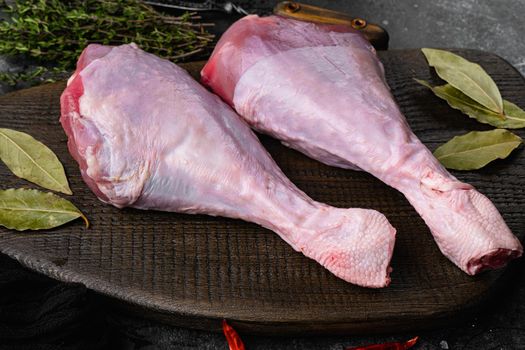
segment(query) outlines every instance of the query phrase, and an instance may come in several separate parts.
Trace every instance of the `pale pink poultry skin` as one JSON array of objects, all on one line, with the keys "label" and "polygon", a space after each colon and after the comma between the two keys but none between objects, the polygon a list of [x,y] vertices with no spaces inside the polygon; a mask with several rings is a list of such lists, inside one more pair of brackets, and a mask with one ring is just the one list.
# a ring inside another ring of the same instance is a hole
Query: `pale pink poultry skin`
[{"label": "pale pink poultry skin", "polygon": [[77,68],[61,97],[61,122],[68,136],[68,148],[79,164],[84,180],[101,200],[119,207],[132,207],[195,214],[199,213],[241,219],[256,223],[274,231],[296,250],[317,261],[338,277],[355,284],[367,287],[383,287],[389,284],[390,263],[395,239],[395,230],[381,213],[366,209],[339,209],[314,201],[291,183],[278,167],[246,123],[226,104],[190,77],[186,71],[172,63],[140,50],[135,44],[116,47],[90,45],[85,49],[78,62]]},{"label": "pale pink poultry skin", "polygon": [[383,68],[373,48],[360,33],[348,27],[312,24],[275,16],[265,17],[247,16],[230,27],[220,40],[207,64],[201,72],[203,82],[234,107],[241,116],[255,129],[280,139],[285,144],[329,165],[366,171],[403,193],[427,224],[443,254],[468,274],[475,274],[485,269],[501,267],[512,259],[522,255],[523,249],[519,241],[511,232],[492,202],[470,185],[460,182],[445,170],[413,133],[393,98],[387,85]]}]

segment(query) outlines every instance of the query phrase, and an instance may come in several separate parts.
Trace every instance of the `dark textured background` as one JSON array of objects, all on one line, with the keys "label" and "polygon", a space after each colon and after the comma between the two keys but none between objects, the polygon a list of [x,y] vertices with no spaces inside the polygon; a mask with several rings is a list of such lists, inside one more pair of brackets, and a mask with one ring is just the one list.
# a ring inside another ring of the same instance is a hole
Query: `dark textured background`
[{"label": "dark textured background", "polygon": [[[170,327],[123,315],[112,309],[110,301],[86,290],[83,286],[60,284],[22,269],[18,264],[0,255],[0,349],[75,349],[79,348],[94,349],[102,347],[133,349],[227,349],[222,335]],[[346,11],[382,25],[390,32],[391,48],[424,47],[460,47],[480,49],[493,52],[505,58],[525,74],[525,42],[522,38],[522,32],[525,28],[525,1],[515,0],[502,1],[448,0],[437,0],[432,2],[380,0],[342,1],[304,1],[309,3]],[[525,349],[525,265],[522,260],[517,266],[516,281],[463,325],[419,334],[422,338],[416,349]],[[342,349],[346,346],[408,338],[414,334],[389,335],[389,329],[383,329],[386,336],[364,337],[280,338],[243,336],[248,349]],[[0,60],[0,70],[17,68]],[[0,87],[0,93],[7,91],[7,87]]]}]

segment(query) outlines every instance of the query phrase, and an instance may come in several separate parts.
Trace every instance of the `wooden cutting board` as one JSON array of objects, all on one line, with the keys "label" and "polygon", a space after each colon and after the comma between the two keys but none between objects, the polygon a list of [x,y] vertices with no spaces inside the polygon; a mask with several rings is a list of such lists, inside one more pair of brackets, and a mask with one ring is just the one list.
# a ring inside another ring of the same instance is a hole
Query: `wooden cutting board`
[{"label": "wooden cutting board", "polygon": [[[289,178],[314,199],[336,206],[372,208],[385,214],[398,231],[393,261],[392,285],[380,290],[360,288],[336,278],[315,262],[294,251],[275,234],[254,224],[228,219],[129,209],[120,210],[98,201],[81,179],[77,165],[67,151],[65,135],[59,123],[59,98],[65,83],[55,83],[0,96],[0,126],[28,132],[54,150],[65,166],[74,195],[69,198],[89,217],[92,226],[86,230],[80,220],[51,231],[18,233],[0,228],[0,251],[16,259],[26,266],[61,281],[82,283],[94,290],[110,297],[114,305],[172,324],[219,331],[220,319],[226,318],[241,331],[278,334],[292,333],[379,332],[426,328],[453,321],[473,310],[503,284],[512,289],[511,269],[487,272],[475,277],[467,276],[441,255],[424,223],[400,193],[388,187],[368,174],[325,166],[283,146],[273,139],[261,137],[263,143]],[[439,82],[427,65],[419,50],[380,52],[391,88],[412,129],[431,150],[454,136],[473,130],[489,129],[452,109],[414,81],[414,77]],[[460,179],[474,185],[494,202],[510,227],[523,240],[525,229],[525,155],[522,147],[505,160],[499,160],[478,171],[453,173]],[[457,50],[464,57],[480,63],[496,80],[505,98],[525,108],[525,80],[513,67],[497,56],[477,51]],[[10,174],[6,167],[0,165],[1,188],[34,186]],[[195,63],[185,66],[197,76],[201,64]]]}]

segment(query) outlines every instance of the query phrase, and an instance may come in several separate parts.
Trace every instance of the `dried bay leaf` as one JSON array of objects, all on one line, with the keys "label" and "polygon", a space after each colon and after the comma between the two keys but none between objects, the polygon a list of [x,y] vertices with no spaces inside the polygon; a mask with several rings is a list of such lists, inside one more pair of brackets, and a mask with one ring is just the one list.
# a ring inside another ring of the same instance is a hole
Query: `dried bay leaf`
[{"label": "dried bay leaf", "polygon": [[415,79],[419,83],[427,87],[433,91],[435,95],[445,100],[453,108],[457,109],[480,122],[500,128],[516,129],[525,127],[525,112],[521,108],[507,100],[503,100],[504,112],[505,119],[501,115],[488,109],[449,84],[433,87],[426,81]]},{"label": "dried bay leaf", "polygon": [[9,129],[0,128],[0,158],[16,176],[20,177],[48,189],[68,194],[72,194],[62,165],[55,154],[46,146],[29,135],[25,133]]},{"label": "dried bay leaf", "polygon": [[435,150],[434,155],[446,168],[458,170],[472,170],[479,169],[494,160],[506,158],[510,153],[522,143],[522,139],[518,136],[504,129],[497,129],[493,130],[480,132],[474,131],[461,136],[457,136]]},{"label": "dried bay leaf", "polygon": [[85,222],[87,228],[89,224],[86,217],[70,202],[52,193],[48,193],[32,189],[10,189],[6,190],[0,190],[0,225],[10,229],[20,230],[18,231],[48,229],[56,227],[81,217]]},{"label": "dried bay leaf", "polygon": [[518,127],[506,127],[509,128],[520,128],[525,127],[525,111],[515,104],[509,101],[505,100],[503,100],[504,109],[504,113],[507,119],[512,120],[513,120],[514,125],[522,125]]},{"label": "dried bay leaf", "polygon": [[430,66],[434,67],[439,77],[446,81],[451,85],[490,110],[503,115],[504,110],[502,97],[497,86],[490,76],[485,71],[482,67],[448,51],[428,48],[423,48],[422,50]]}]

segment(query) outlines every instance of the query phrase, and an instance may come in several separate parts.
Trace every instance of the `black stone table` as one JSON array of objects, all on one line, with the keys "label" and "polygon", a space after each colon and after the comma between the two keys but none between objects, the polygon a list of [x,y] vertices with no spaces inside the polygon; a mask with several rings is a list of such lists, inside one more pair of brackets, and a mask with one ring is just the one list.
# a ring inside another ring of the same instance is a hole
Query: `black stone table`
[{"label": "black stone table", "polygon": [[[223,337],[219,334],[176,328],[121,314],[110,307],[112,302],[87,290],[83,286],[62,284],[26,270],[9,258],[0,255],[0,349],[94,349],[98,348],[129,349],[228,349]],[[391,37],[390,48],[444,47],[472,48],[493,52],[505,58],[525,75],[525,41],[522,34],[525,29],[525,0],[494,1],[486,0],[447,0],[421,1],[410,0],[308,1],[302,2],[348,12],[379,24],[387,29]],[[311,350],[341,350],[349,346],[405,339],[419,334],[420,340],[415,349],[477,349],[525,349],[525,259],[514,265],[516,271],[514,281],[466,322],[457,326],[412,334],[390,334],[388,329],[377,330],[383,336],[291,337],[280,338],[242,335],[248,350],[263,349],[286,350],[298,349]],[[0,58],[0,71],[10,69],[25,69]],[[0,84],[0,95],[12,89]]]}]

